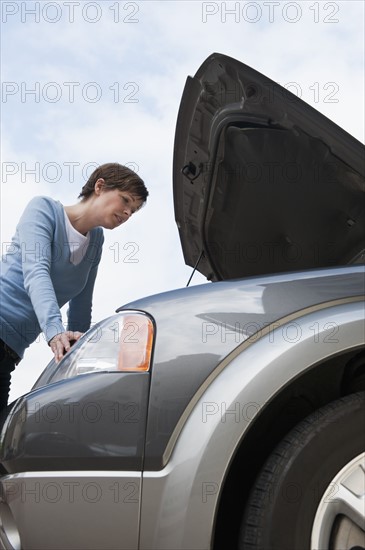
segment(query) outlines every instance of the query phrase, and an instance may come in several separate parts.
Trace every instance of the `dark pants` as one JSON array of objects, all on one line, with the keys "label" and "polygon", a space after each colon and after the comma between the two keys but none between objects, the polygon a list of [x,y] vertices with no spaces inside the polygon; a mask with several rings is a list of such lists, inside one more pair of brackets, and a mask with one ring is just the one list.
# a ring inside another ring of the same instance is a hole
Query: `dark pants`
[{"label": "dark pants", "polygon": [[20,360],[16,353],[12,350],[0,339],[0,414],[7,406],[10,387],[11,373]]}]

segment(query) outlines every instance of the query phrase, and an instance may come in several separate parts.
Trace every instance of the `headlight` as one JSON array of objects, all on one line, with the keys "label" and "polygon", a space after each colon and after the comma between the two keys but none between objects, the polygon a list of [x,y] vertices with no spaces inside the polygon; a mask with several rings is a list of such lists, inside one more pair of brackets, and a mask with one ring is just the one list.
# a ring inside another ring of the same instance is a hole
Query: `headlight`
[{"label": "headlight", "polygon": [[53,359],[35,384],[33,389],[61,380],[88,373],[117,371],[126,372],[147,372],[150,367],[154,334],[154,326],[150,317],[141,312],[126,310],[110,317],[97,324],[81,337],[78,341],[57,365]]}]

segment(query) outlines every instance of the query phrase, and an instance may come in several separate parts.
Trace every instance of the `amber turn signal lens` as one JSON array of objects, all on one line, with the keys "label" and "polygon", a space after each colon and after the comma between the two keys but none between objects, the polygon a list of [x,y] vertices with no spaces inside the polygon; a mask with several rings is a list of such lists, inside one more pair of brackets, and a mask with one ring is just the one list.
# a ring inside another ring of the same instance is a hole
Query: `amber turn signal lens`
[{"label": "amber turn signal lens", "polygon": [[120,338],[118,362],[118,370],[131,372],[145,372],[149,370],[151,358],[153,341],[154,329],[151,319],[142,314],[132,314],[123,316],[123,325],[120,332]]}]

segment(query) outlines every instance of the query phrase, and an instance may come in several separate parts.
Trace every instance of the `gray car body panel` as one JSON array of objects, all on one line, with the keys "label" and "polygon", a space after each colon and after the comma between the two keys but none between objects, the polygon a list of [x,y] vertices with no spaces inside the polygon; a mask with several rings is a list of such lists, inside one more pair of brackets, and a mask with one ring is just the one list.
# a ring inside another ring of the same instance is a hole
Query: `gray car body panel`
[{"label": "gray car body panel", "polygon": [[[206,550],[211,548],[215,520],[224,481],[232,459],[246,432],[270,403],[272,399],[297,377],[329,357],[364,345],[365,326],[364,319],[364,303],[358,302],[339,305],[309,313],[296,319],[296,326],[300,333],[300,338],[287,338],[292,328],[292,322],[280,326],[251,344],[240,353],[223,362],[213,380],[203,388],[178,436],[169,461],[161,471],[143,471],[143,488],[140,550]],[[329,332],[326,326],[330,320],[338,329],[335,336],[328,338]],[[313,329],[318,322],[319,331],[315,336]]]},{"label": "gray car body panel", "polygon": [[141,489],[141,474],[137,472],[69,471],[61,472],[31,472],[5,476],[0,479],[1,502],[0,507],[0,549],[53,550],[68,549],[77,550],[133,550],[138,548],[140,495]]},{"label": "gray car body panel", "polygon": [[145,457],[145,469],[158,470],[166,466],[176,433],[184,420],[187,407],[199,389],[225,358],[246,341],[253,342],[275,327],[279,323],[283,324],[289,319],[296,319],[310,311],[328,308],[335,303],[362,298],[364,294],[364,270],[362,265],[328,270],[315,270],[302,273],[292,273],[208,284],[173,291],[143,299],[121,307],[145,310],[155,319],[157,330],[151,378],[150,398],[148,410]]},{"label": "gray car body panel", "polygon": [[134,470],[138,471],[142,470],[146,424],[146,419],[150,378],[149,373],[131,373],[109,372],[87,374],[78,376],[35,389],[17,400],[10,413],[2,430],[0,455],[1,463],[8,473],[31,471],[94,470]]}]

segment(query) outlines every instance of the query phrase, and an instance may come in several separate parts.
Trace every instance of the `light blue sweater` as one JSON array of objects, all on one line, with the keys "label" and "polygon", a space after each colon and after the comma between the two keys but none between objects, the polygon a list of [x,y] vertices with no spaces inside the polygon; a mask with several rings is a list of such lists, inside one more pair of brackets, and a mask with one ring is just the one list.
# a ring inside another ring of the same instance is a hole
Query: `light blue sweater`
[{"label": "light blue sweater", "polygon": [[70,244],[67,239],[63,205],[59,202],[47,197],[34,197],[27,206],[16,228],[16,233],[3,258],[0,265],[0,338],[22,358],[25,350],[38,336],[42,330],[47,342],[57,334],[64,331],[60,308],[69,301],[67,330],[84,332],[90,327],[93,290],[104,239],[102,228],[98,227],[91,230],[89,243],[84,257],[80,263],[75,266],[70,260]]}]

